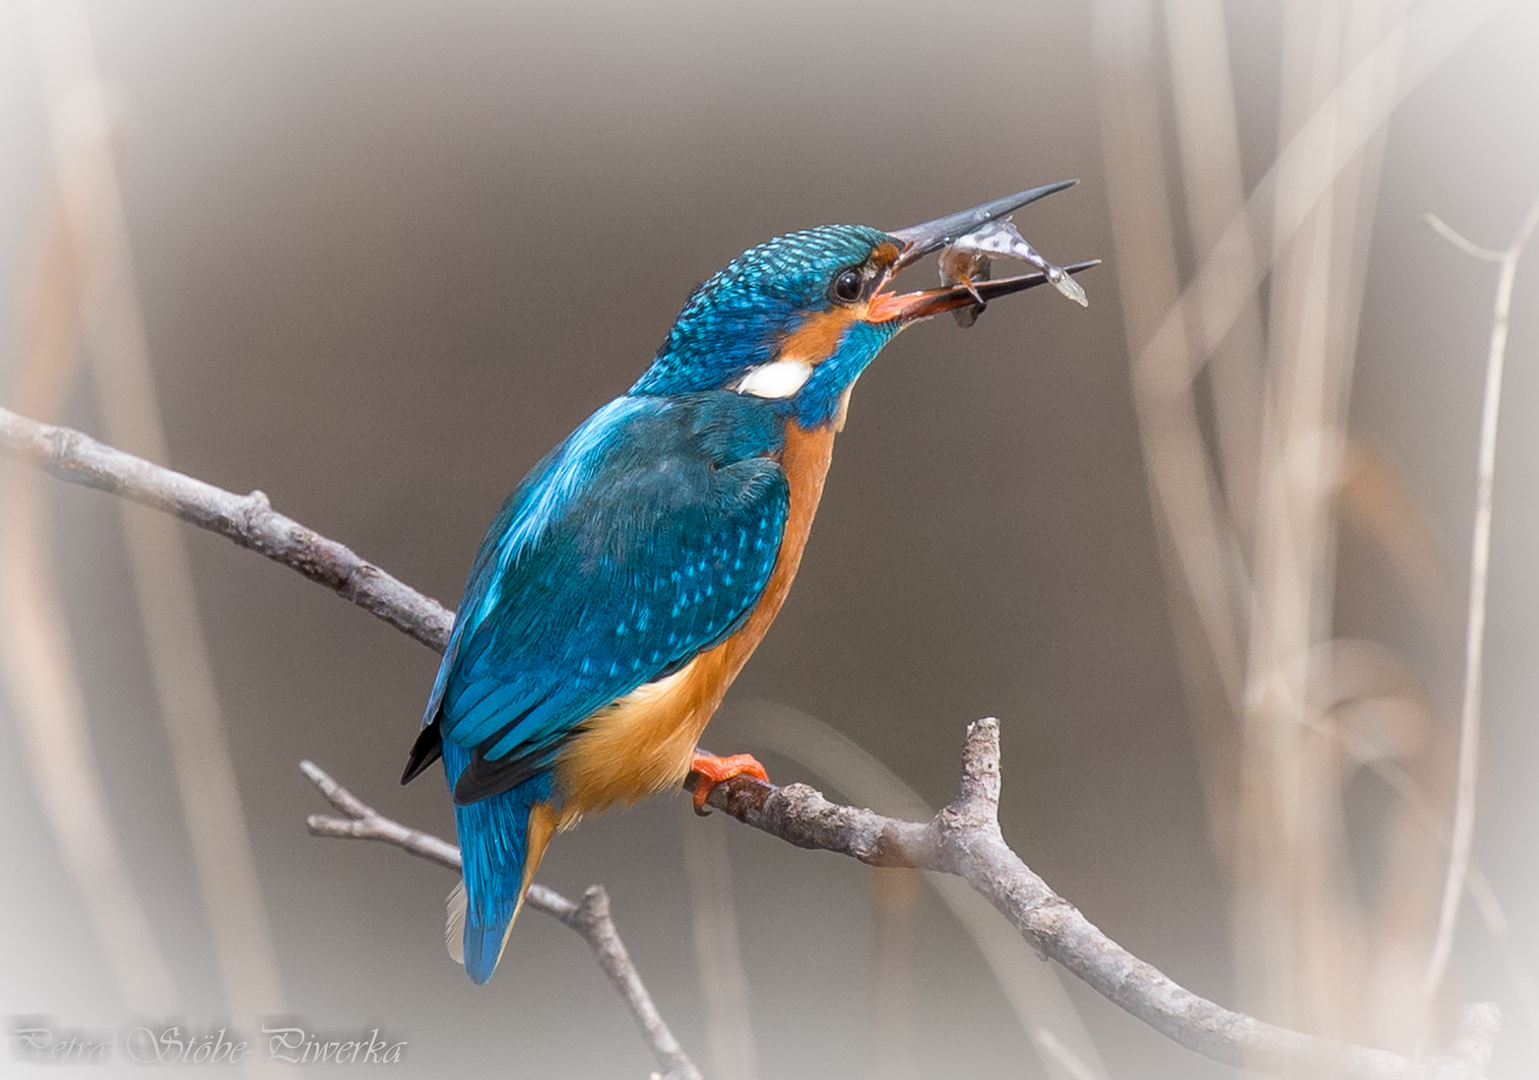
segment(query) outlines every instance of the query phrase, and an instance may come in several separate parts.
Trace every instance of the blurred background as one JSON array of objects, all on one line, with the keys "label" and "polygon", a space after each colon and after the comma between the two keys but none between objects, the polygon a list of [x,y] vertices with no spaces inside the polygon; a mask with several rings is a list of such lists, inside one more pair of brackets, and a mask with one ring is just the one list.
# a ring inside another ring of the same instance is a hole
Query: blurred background
[{"label": "blurred background", "polygon": [[[1529,1076],[1539,1064],[1539,784],[1539,566],[1539,266],[1517,273],[1497,457],[1479,756],[1470,869],[1457,913],[1444,900],[1455,818],[1477,450],[1498,266],[1463,253],[1422,221],[1430,211],[1481,247],[1505,250],[1539,194],[1539,8],[1525,0],[863,4],[359,3],[3,0],[0,25],[0,403],[72,426],[238,493],[260,487],[278,508],[450,605],[497,505],[537,457],[641,372],[691,288],[749,244],[827,221],[897,227],[1070,175],[1082,184],[1019,215],[1020,230],[1054,262],[1096,257],[1086,312],[1045,289],[999,303],[970,331],[942,319],[903,335],[860,383],[796,590],[709,731],[713,751],[759,753],[773,776],[901,814],[951,798],[964,725],[989,714],[1003,725],[1005,835],[1027,862],[1112,937],[1195,992],[1288,1025],[1413,1053],[1446,1047],[1459,1002],[1494,999],[1506,1017],[1491,1076]],[[147,1019],[202,1031],[288,1013],[309,1030],[406,1040],[405,1075],[645,1076],[653,1062],[580,937],[538,912],[523,915],[495,981],[475,988],[441,944],[448,873],[390,848],[309,837],[304,816],[327,807],[296,767],[309,757],[389,816],[452,837],[449,801],[437,776],[396,784],[438,657],[352,606],[228,542],[7,463],[0,477],[0,1014],[113,1033]],[[872,1076],[1216,1077],[1234,1072],[1182,1050],[1042,962],[954,891],[784,844],[665,798],[589,822],[553,846],[539,880],[572,896],[598,881],[663,1015],[707,1077]]]}]

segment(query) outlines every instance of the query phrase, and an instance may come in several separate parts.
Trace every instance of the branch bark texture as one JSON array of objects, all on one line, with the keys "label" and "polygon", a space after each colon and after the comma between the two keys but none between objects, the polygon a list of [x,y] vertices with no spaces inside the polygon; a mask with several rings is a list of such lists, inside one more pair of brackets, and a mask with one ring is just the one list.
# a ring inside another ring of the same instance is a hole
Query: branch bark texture
[{"label": "branch bark texture", "polygon": [[[560,921],[583,936],[606,975],[626,1003],[661,1071],[653,1075],[661,1080],[702,1080],[701,1074],[684,1051],[661,1016],[634,965],[612,919],[608,894],[600,884],[587,888],[580,902],[574,902],[537,882],[529,887],[524,903]],[[309,760],[301,762],[300,769],[343,817],[315,813],[306,820],[312,835],[381,841],[460,873],[462,859],[457,847],[440,838],[406,826],[378,813]]]},{"label": "branch bark texture", "polygon": [[341,544],[320,535],[273,509],[263,491],[238,495],[110,447],[73,429],[36,422],[0,407],[0,452],[39,467],[65,482],[113,493],[217,534],[304,575],[442,654],[452,629],[453,612],[396,579]]},{"label": "branch bark texture", "polygon": [[[1494,1006],[1479,1006],[1483,1022],[1466,1028],[1455,1054],[1414,1062],[1391,1052],[1327,1040],[1277,1027],[1194,995],[1114,942],[1034,874],[1004,840],[997,819],[1000,777],[998,721],[982,719],[968,729],[959,796],[928,822],[903,821],[830,801],[805,784],[780,787],[741,776],[714,787],[707,802],[744,823],[799,847],[841,853],[877,866],[909,866],[959,875],[1006,916],[1042,956],[1056,960],[1097,992],[1182,1045],[1220,1062],[1277,1072],[1308,1068],[1360,1080],[1424,1077],[1430,1080],[1474,1080],[1481,1075],[1496,1028]],[[340,545],[275,512],[261,492],[238,496],[103,445],[74,430],[37,423],[0,408],[0,453],[38,465],[62,480],[119,494],[220,534],[314,579],[435,650],[442,651],[453,621],[450,612]],[[311,822],[323,834],[386,840],[423,857],[458,867],[458,852],[449,844],[377,816],[338,785],[338,806],[352,820]],[[572,914],[573,919],[603,920],[608,906],[584,897],[590,915]],[[558,909],[572,902],[532,891]]]},{"label": "branch bark texture", "polygon": [[1388,1051],[1338,1042],[1281,1028],[1225,1008],[1188,991],[1111,940],[1032,871],[1003,839],[997,817],[1000,782],[998,722],[989,718],[970,725],[965,742],[960,793],[929,822],[900,821],[866,810],[832,803],[806,784],[780,787],[741,775],[714,787],[706,802],[747,824],[802,848],[839,852],[876,866],[903,866],[958,875],[1006,916],[1043,957],[1055,960],[1103,996],[1182,1045],[1215,1060],[1252,1069],[1287,1073],[1304,1066],[1324,1075],[1379,1080],[1404,1077],[1471,1078],[1480,1076],[1500,1019],[1492,1004],[1470,1007],[1488,1026],[1466,1027],[1457,1054],[1415,1062]]}]

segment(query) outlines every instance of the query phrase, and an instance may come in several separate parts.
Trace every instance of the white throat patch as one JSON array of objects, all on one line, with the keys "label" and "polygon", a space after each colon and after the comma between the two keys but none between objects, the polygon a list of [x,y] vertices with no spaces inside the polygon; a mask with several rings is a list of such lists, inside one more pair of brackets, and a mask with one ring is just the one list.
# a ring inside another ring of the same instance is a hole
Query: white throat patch
[{"label": "white throat patch", "polygon": [[785,358],[753,368],[737,382],[733,388],[740,393],[771,399],[783,399],[793,397],[809,379],[813,371],[813,365],[804,360],[793,358]]}]

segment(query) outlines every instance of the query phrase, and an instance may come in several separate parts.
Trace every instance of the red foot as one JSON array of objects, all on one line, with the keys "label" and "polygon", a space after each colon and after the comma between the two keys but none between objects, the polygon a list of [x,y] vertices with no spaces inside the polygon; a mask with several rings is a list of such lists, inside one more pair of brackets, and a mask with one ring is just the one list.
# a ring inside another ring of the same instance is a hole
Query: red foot
[{"label": "red foot", "polygon": [[691,771],[698,777],[693,790],[693,805],[697,813],[706,815],[705,802],[714,787],[724,781],[740,775],[748,775],[767,782],[768,778],[766,770],[752,755],[746,754],[719,757],[697,749],[692,756]]}]

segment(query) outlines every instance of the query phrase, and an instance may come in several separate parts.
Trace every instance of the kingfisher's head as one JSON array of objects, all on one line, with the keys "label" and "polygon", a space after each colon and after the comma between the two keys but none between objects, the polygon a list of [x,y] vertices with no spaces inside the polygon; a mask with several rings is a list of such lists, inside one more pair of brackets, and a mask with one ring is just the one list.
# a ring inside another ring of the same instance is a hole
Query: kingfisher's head
[{"label": "kingfisher's head", "polygon": [[882,347],[905,327],[940,313],[1032,287],[1046,280],[1041,273],[902,294],[886,290],[899,271],[954,240],[1037,199],[1076,183],[1070,180],[1037,188],[910,228],[886,232],[866,226],[833,225],[789,234],[749,249],[695,290],[648,369],[630,393],[666,395],[724,389],[786,402],[789,412],[807,429],[837,422],[849,389]]}]

